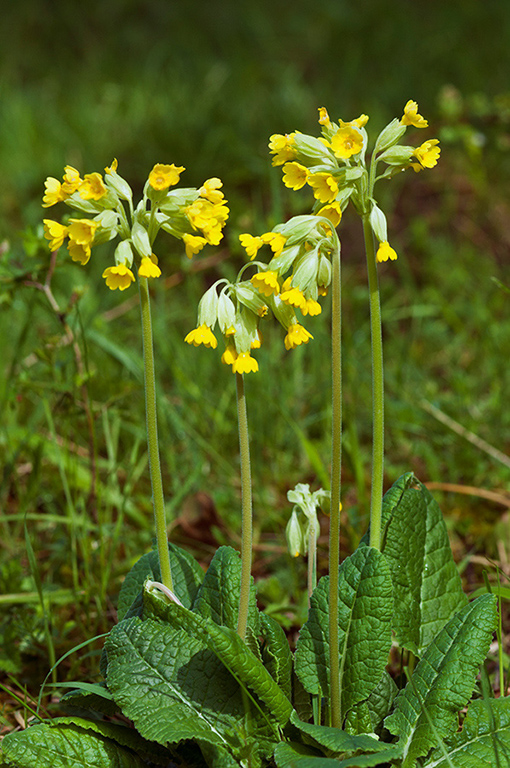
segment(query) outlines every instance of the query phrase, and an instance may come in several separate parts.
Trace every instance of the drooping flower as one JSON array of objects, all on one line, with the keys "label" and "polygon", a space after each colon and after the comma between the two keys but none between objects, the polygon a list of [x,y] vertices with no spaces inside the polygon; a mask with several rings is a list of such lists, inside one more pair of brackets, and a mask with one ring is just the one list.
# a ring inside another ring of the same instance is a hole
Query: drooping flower
[{"label": "drooping flower", "polygon": [[320,304],[316,300],[309,298],[311,299],[306,299],[304,304],[299,307],[303,315],[305,316],[309,314],[311,316],[315,316],[321,313],[322,309]]},{"label": "drooping flower", "polygon": [[380,242],[380,244],[376,254],[376,258],[378,262],[384,262],[388,260],[397,260],[397,254],[395,250],[391,247],[387,241]]},{"label": "drooping flower", "polygon": [[275,256],[275,257],[281,254],[286,242],[286,237],[280,233],[276,232],[269,232],[261,234],[261,238],[264,244],[269,244],[269,245]]},{"label": "drooping flower", "polygon": [[437,164],[440,153],[439,140],[433,139],[425,142],[414,150],[413,155],[418,161],[418,163],[411,163],[411,167],[417,172],[425,168],[432,168]]},{"label": "drooping flower", "polygon": [[409,99],[404,108],[404,113],[401,119],[401,124],[407,126],[411,125],[417,128],[424,128],[428,126],[428,121],[421,116],[418,112],[418,103]]},{"label": "drooping flower", "polygon": [[98,226],[97,222],[89,219],[75,219],[71,218],[69,221],[69,236],[70,240],[79,245],[90,245],[92,242]]},{"label": "drooping flower", "polygon": [[83,266],[87,264],[90,258],[91,254],[91,247],[88,243],[87,245],[77,243],[71,240],[69,240],[67,248],[72,260],[79,263]]},{"label": "drooping flower", "polygon": [[194,329],[187,334],[184,341],[195,346],[202,344],[207,347],[214,349],[217,347],[217,340],[210,327],[203,323],[203,324]]},{"label": "drooping flower", "polygon": [[279,291],[278,273],[275,271],[263,271],[252,276],[251,281],[254,286],[265,296],[269,296],[273,294],[277,295]]},{"label": "drooping flower", "polygon": [[191,259],[193,255],[201,251],[203,247],[207,244],[207,240],[203,237],[189,234],[184,234],[182,238],[185,246],[185,252],[187,257]]},{"label": "drooping flower", "polygon": [[68,233],[68,229],[69,228],[53,220],[43,219],[44,229],[44,235],[49,241],[49,246],[51,251],[56,251],[61,247]]},{"label": "drooping flower", "polygon": [[183,167],[178,167],[173,164],[162,164],[155,164],[151,172],[150,172],[148,180],[151,187],[158,191],[166,190],[168,187],[176,185],[180,179],[180,174],[186,169]]},{"label": "drooping flower", "polygon": [[221,358],[221,362],[227,365],[233,365],[238,357],[237,352],[234,346],[230,344],[228,344]]},{"label": "drooping flower", "polygon": [[341,207],[339,203],[334,201],[324,206],[318,210],[317,215],[322,216],[330,220],[332,224],[335,229],[339,224],[342,217],[342,212]]},{"label": "drooping flower", "polygon": [[199,190],[199,195],[207,199],[213,203],[220,203],[224,198],[224,194],[219,190],[223,185],[222,181],[216,176],[205,181],[201,188]]},{"label": "drooping flower", "polygon": [[78,171],[78,170],[71,166],[65,166],[63,179],[62,190],[64,198],[71,195],[78,190],[81,184],[82,184],[82,180]]},{"label": "drooping flower", "polygon": [[286,304],[301,309],[306,303],[306,299],[303,293],[296,287],[291,287],[291,281],[289,277],[282,287],[282,291],[279,298]]},{"label": "drooping flower", "polygon": [[318,107],[319,114],[319,118],[318,120],[319,124],[324,125],[322,126],[328,127],[331,125],[331,121],[328,113],[325,107],[320,107],[319,109]]},{"label": "drooping flower", "polygon": [[339,121],[341,128],[350,126],[352,127],[361,128],[365,126],[369,119],[370,118],[366,114],[362,114],[357,118],[351,121],[346,122],[342,120]]},{"label": "drooping flower", "polygon": [[95,172],[90,174],[86,174],[82,183],[79,188],[79,194],[82,199],[87,200],[99,200],[108,192],[104,184],[102,177],[99,173]]},{"label": "drooping flower", "polygon": [[161,276],[161,270],[155,261],[151,258],[147,257],[143,257],[140,265],[138,269],[138,274],[140,277],[151,278],[156,278]]},{"label": "drooping flower", "polygon": [[110,290],[114,290],[118,289],[122,291],[128,288],[135,278],[131,270],[125,264],[119,264],[105,269],[102,276],[106,279],[106,285]]},{"label": "drooping flower", "polygon": [[292,349],[304,343],[308,343],[309,339],[313,339],[313,336],[302,326],[298,323],[294,323],[288,327],[284,341],[285,347],[288,350]]},{"label": "drooping flower", "polygon": [[264,244],[264,242],[261,237],[252,236],[251,234],[239,234],[239,240],[242,246],[246,251],[251,260],[254,259],[260,249]]},{"label": "drooping flower", "polygon": [[330,143],[336,157],[340,159],[347,159],[361,152],[363,145],[363,137],[359,130],[351,126],[347,126],[339,129],[332,137]]},{"label": "drooping flower", "polygon": [[232,366],[232,371],[239,374],[253,372],[258,372],[259,368],[257,360],[251,357],[250,351],[246,352],[242,352],[238,354]]},{"label": "drooping flower", "polygon": [[287,135],[273,134],[270,138],[269,144],[270,152],[275,155],[272,161],[272,165],[275,166],[282,165],[288,161],[293,160],[296,156],[296,151],[294,138],[294,134]]},{"label": "drooping flower", "polygon": [[49,176],[44,182],[45,188],[45,192],[43,196],[43,200],[42,207],[51,207],[64,199],[61,182],[57,179]]},{"label": "drooping flower", "polygon": [[293,161],[295,162],[287,162],[283,168],[283,183],[289,188],[295,190],[301,189],[306,183],[308,179],[309,173],[308,169],[300,163]]},{"label": "drooping flower", "polygon": [[332,174],[324,172],[319,172],[314,174],[310,174],[307,181],[310,187],[313,189],[314,197],[323,203],[328,203],[333,202],[339,191],[338,183],[332,175]]}]

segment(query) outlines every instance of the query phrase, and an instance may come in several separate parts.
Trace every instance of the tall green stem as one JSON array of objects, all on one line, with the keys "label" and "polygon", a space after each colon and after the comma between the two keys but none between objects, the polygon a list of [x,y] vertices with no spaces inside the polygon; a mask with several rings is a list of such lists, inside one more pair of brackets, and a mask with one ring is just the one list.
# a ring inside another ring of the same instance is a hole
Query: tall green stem
[{"label": "tall green stem", "polygon": [[163,489],[160,464],[157,425],[156,395],[152,326],[151,320],[150,303],[147,278],[139,277],[139,287],[141,310],[143,347],[146,412],[148,451],[157,546],[162,583],[171,590],[173,590],[166,526]]},{"label": "tall green stem", "polygon": [[237,631],[240,637],[244,639],[246,632],[248,617],[251,576],[252,550],[252,496],[249,439],[247,413],[243,374],[236,373],[236,383],[241,475],[242,538],[241,547],[241,583]]},{"label": "tall green stem", "polygon": [[373,413],[373,439],[370,532],[370,546],[380,550],[384,463],[384,390],[383,365],[382,326],[379,287],[373,230],[370,223],[369,214],[362,216],[363,224],[367,264],[369,291],[371,331],[372,359],[372,391]]},{"label": "tall green stem", "polygon": [[339,616],[338,594],[339,584],[340,533],[341,450],[342,408],[341,330],[341,286],[340,243],[332,256],[332,448],[331,471],[331,496],[329,550],[329,647],[330,679],[330,701],[331,723],[333,727],[341,728],[342,723],[339,669],[339,630],[338,626]]}]

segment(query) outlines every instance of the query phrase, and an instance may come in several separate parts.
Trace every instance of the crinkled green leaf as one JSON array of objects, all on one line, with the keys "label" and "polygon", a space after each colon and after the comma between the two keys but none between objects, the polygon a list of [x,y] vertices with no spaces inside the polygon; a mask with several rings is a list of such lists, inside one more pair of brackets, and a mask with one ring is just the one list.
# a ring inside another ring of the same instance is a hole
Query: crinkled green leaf
[{"label": "crinkled green leaf", "polygon": [[[416,691],[410,681],[396,698],[394,712],[385,721],[385,726],[391,733],[400,737],[404,752],[404,768],[415,765],[417,757],[425,756],[431,748],[437,746],[437,736],[444,738],[456,730],[458,712],[468,701],[472,693],[476,674],[487,653],[496,624],[497,602],[493,595],[485,595],[465,606],[441,631],[431,644],[416,667],[412,678]],[[435,728],[433,730],[429,724],[424,707]]]},{"label": "crinkled green leaf", "polygon": [[291,717],[291,721],[294,726],[304,734],[315,742],[312,746],[320,747],[326,749],[330,753],[342,759],[353,756],[356,752],[371,753],[387,750],[388,745],[369,735],[365,734],[360,734],[354,735],[337,728],[301,722],[294,712]]},{"label": "crinkled green leaf", "polygon": [[[192,607],[193,612],[210,619],[217,624],[236,630],[238,618],[241,587],[241,563],[240,554],[232,548],[227,546],[221,546],[215,553],[195,597],[192,606],[184,604],[187,608]],[[259,614],[256,602],[256,593],[253,578],[251,578],[248,617],[247,642],[252,651],[258,653],[257,637],[260,629]]]},{"label": "crinkled green leaf", "polygon": [[287,638],[282,628],[271,616],[261,613],[260,618],[261,633],[264,643],[262,651],[262,655],[263,663],[289,700],[291,700],[292,694],[292,670],[293,662],[292,655]]},{"label": "crinkled green leaf", "polygon": [[[361,702],[351,709],[347,715],[344,727],[350,732],[357,733],[379,733],[382,728],[382,723],[385,717],[390,713],[393,702],[398,692],[398,688],[390,674],[385,669],[382,676],[378,684],[367,699]],[[366,718],[367,712],[370,719],[370,726]]]},{"label": "crinkled green leaf", "polygon": [[281,727],[287,723],[293,708],[283,692],[260,661],[251,651],[235,631],[225,626],[220,626],[210,620],[174,603],[168,604],[145,589],[144,598],[144,615],[158,617],[164,622],[180,628],[189,634],[190,638],[199,637],[239,682],[248,690],[254,693],[265,705],[267,722],[276,721]]},{"label": "crinkled green leaf", "polygon": [[395,611],[393,628],[399,643],[420,657],[433,639],[444,626],[467,602],[452,554],[445,524],[439,507],[430,493],[410,472],[400,478],[384,497],[383,506],[382,543],[381,550],[387,558],[394,587]]},{"label": "crinkled green leaf", "polygon": [[283,742],[275,748],[274,757],[278,768],[360,768],[374,766],[387,766],[389,762],[399,758],[400,752],[397,746],[382,744],[382,749],[379,753],[364,754],[347,758],[340,761],[336,758],[318,756],[313,754],[310,748],[300,744]]},{"label": "crinkled green leaf", "polygon": [[87,720],[87,729],[77,726],[80,721],[76,719],[74,723],[59,722],[40,723],[23,731],[7,734],[2,743],[2,748],[7,758],[15,764],[17,768],[142,768],[147,764],[137,754],[106,735],[116,736],[118,729],[129,730],[121,726],[117,726],[110,723],[97,723],[97,728],[93,731],[89,729]]},{"label": "crinkled green leaf", "polygon": [[350,734],[369,734],[374,732],[375,730],[373,726],[369,708],[366,700],[359,702],[352,708],[348,712],[343,725],[346,732]]},{"label": "crinkled green leaf", "polygon": [[118,706],[104,683],[91,684],[77,683],[77,688],[70,691],[61,698],[59,703],[64,710],[74,714],[86,716],[92,713],[102,713],[108,715],[112,715],[119,711]]},{"label": "crinkled green leaf", "polygon": [[[455,734],[444,742],[446,753],[456,768],[494,768],[498,766],[498,758],[500,768],[506,768],[510,763],[510,697],[496,699],[478,700],[471,702],[461,731]],[[441,748],[435,748],[423,768],[450,768]]]},{"label": "crinkled green leaf", "polygon": [[[341,705],[343,716],[358,702],[367,698],[379,682],[386,664],[391,643],[391,619],[393,611],[392,586],[388,567],[382,554],[374,548],[362,546],[341,563],[339,581],[339,640]],[[295,666],[296,672],[306,690],[313,694],[318,694],[320,690],[329,699],[329,658],[328,601],[329,579],[324,576],[312,594],[308,620],[301,630],[295,656]]]},{"label": "crinkled green leaf", "polygon": [[[161,581],[161,575],[157,551],[154,550],[145,554],[136,562],[128,573],[123,583],[119,594],[117,611],[119,621],[123,619],[129,609],[141,608],[142,602],[142,589],[147,578],[156,581]],[[188,552],[177,546],[169,543],[170,560],[174,592],[183,604],[189,608],[192,604],[204,576],[203,571],[199,564]]]},{"label": "crinkled green leaf", "polygon": [[194,637],[184,630],[155,620],[133,617],[123,621],[113,628],[107,641],[108,659],[108,687],[125,715],[134,721],[135,726],[144,738],[166,745],[186,739],[199,739],[228,750],[231,746],[230,735],[243,721],[244,709],[239,685],[213,653],[206,647],[203,639],[198,635]]}]

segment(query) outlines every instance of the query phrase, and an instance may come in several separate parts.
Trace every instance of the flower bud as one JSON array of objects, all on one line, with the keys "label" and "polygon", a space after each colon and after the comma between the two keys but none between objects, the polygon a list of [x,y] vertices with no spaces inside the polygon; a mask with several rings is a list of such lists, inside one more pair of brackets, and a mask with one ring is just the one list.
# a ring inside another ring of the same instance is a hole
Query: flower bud
[{"label": "flower bud", "polygon": [[235,294],[239,302],[261,318],[267,309],[267,299],[260,294],[260,293],[250,281],[243,281],[235,285]]},{"label": "flower bud", "polygon": [[216,285],[214,285],[206,291],[199,302],[198,313],[198,324],[199,326],[204,324],[213,329],[217,319],[218,299]]},{"label": "flower bud", "polygon": [[315,248],[314,250],[306,253],[299,259],[297,265],[295,265],[292,281],[292,286],[297,287],[304,293],[311,282],[317,282],[317,276],[319,265],[319,256],[317,251]]},{"label": "flower bud", "polygon": [[382,130],[377,139],[375,144],[374,153],[381,152],[397,143],[404,134],[406,130],[406,126],[401,124],[401,123],[396,117]]},{"label": "flower bud", "polygon": [[120,198],[127,201],[131,200],[133,195],[130,185],[116,172],[116,162],[110,167],[105,169],[105,174],[104,181],[107,187],[115,193]]},{"label": "flower bud", "polygon": [[307,536],[302,526],[296,509],[294,507],[286,527],[286,536],[289,552],[292,557],[297,557],[306,554],[307,550]]},{"label": "flower bud", "polygon": [[117,266],[122,264],[131,269],[133,262],[133,253],[130,241],[128,240],[122,240],[117,246],[115,252],[115,263]]},{"label": "flower bud", "polygon": [[370,221],[374,234],[379,242],[383,242],[388,240],[387,231],[387,223],[385,215],[378,206],[374,202],[370,215]]},{"label": "flower bud", "polygon": [[151,257],[152,251],[148,234],[144,226],[137,221],[134,222],[132,229],[132,241],[135,248],[141,257]]},{"label": "flower bud", "polygon": [[389,165],[394,166],[401,166],[408,165],[413,155],[414,148],[409,146],[398,145],[388,149],[382,153],[378,159],[383,161]]},{"label": "flower bud", "polygon": [[223,334],[225,334],[228,328],[234,326],[236,313],[234,304],[225,291],[222,291],[219,296],[218,300],[217,315],[219,326]]}]

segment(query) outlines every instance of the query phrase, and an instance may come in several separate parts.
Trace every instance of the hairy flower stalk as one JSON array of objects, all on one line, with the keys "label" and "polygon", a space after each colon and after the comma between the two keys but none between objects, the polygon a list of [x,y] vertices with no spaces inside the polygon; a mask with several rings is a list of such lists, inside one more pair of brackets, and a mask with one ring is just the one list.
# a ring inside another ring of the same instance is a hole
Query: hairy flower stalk
[{"label": "hairy flower stalk", "polygon": [[252,554],[252,494],[248,423],[245,392],[244,387],[244,377],[242,373],[236,373],[236,383],[241,475],[242,540],[241,545],[241,582],[237,631],[240,637],[244,639],[246,632],[248,618]]},{"label": "hairy flower stalk", "polygon": [[373,230],[368,215],[364,215],[363,222],[369,289],[372,358],[372,396],[373,418],[372,473],[370,523],[370,546],[380,550],[384,465],[384,387],[381,309]]},{"label": "hairy flower stalk", "polygon": [[159,561],[161,572],[161,581],[166,588],[173,591],[173,585],[167,537],[163,488],[160,463],[157,422],[155,372],[154,363],[153,341],[150,302],[147,277],[139,277],[139,287],[141,310],[143,349],[146,415],[149,467],[151,483],[157,547]]},{"label": "hairy flower stalk", "polygon": [[339,656],[339,608],[338,601],[339,579],[340,506],[341,490],[341,441],[342,419],[342,379],[341,356],[341,280],[340,241],[332,254],[332,281],[331,285],[332,301],[332,448],[331,471],[331,499],[329,545],[329,632],[330,676],[330,706],[332,726],[342,728],[340,685]]}]

